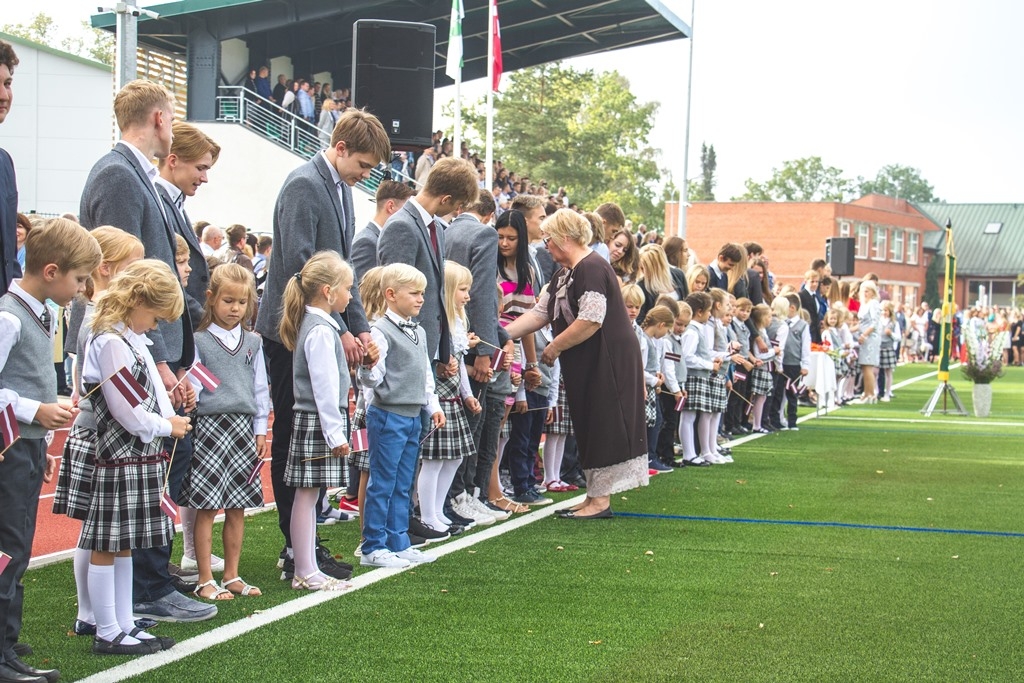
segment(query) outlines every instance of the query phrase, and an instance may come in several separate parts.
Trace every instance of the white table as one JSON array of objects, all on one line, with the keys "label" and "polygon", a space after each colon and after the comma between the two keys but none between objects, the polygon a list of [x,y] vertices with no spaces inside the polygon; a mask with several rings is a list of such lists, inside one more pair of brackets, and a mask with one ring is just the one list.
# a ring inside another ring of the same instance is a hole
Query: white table
[{"label": "white table", "polygon": [[817,397],[817,409],[829,406],[830,397],[834,404],[837,390],[837,381],[834,360],[826,353],[813,350],[807,376],[805,378],[805,386],[815,392]]}]

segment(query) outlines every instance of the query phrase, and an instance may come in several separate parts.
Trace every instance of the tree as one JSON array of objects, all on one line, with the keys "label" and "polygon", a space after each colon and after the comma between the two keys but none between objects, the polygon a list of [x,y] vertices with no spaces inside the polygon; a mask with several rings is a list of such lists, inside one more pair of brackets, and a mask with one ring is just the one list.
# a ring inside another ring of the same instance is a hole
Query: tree
[{"label": "tree", "polygon": [[933,187],[922,177],[919,169],[897,164],[890,164],[879,170],[874,180],[867,180],[862,177],[857,178],[861,195],[874,193],[907,200],[913,202],[937,202],[942,201],[934,196]]},{"label": "tree", "polygon": [[716,182],[714,176],[717,164],[715,151],[713,144],[709,147],[706,143],[702,143],[701,161],[702,177],[689,180],[688,201],[715,201],[714,188]]},{"label": "tree", "polygon": [[59,28],[54,19],[45,13],[41,12],[34,16],[28,24],[7,24],[1,29],[5,32],[38,43],[63,50],[69,53],[84,57],[112,66],[114,62],[115,36],[109,32],[93,28],[85,20],[80,23],[80,34],[59,37]]},{"label": "tree", "polygon": [[[516,71],[510,74],[506,91],[495,96],[495,158],[521,176],[528,176],[532,182],[548,180],[550,187],[566,186],[572,201],[588,209],[605,202],[616,202],[634,222],[656,223],[653,183],[661,176],[656,161],[657,151],[649,146],[648,141],[658,103],[639,103],[629,89],[629,82],[617,72],[577,71],[558,62]],[[484,108],[478,105],[464,108],[463,117],[470,139],[484,129]]]},{"label": "tree", "polygon": [[815,156],[784,162],[781,169],[773,169],[771,178],[763,183],[758,183],[749,178],[745,181],[746,193],[738,197],[734,197],[733,201],[844,201],[847,196],[853,194],[856,189],[852,181],[843,177],[843,171],[837,168],[824,166],[821,157]]}]

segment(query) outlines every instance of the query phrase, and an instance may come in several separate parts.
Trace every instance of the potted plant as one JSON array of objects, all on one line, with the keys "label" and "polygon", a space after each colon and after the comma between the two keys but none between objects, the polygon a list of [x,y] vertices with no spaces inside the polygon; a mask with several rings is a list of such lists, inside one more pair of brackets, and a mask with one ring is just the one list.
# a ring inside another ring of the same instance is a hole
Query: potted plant
[{"label": "potted plant", "polygon": [[1007,332],[1001,330],[990,337],[984,326],[967,325],[963,331],[963,339],[967,352],[967,360],[961,364],[961,371],[964,377],[974,384],[972,391],[975,417],[986,417],[990,414],[992,399],[992,381],[1004,375],[1003,358],[1003,349]]}]

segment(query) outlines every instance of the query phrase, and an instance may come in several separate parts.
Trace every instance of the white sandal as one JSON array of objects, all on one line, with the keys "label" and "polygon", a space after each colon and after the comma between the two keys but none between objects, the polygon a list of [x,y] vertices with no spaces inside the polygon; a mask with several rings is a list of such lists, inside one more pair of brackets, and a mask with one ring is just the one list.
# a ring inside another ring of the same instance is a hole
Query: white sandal
[{"label": "white sandal", "polygon": [[316,573],[306,577],[295,576],[292,582],[292,589],[302,589],[314,591],[338,591],[347,590],[353,587],[351,583],[330,577],[325,577],[323,581],[315,582],[309,581],[317,576]]},{"label": "white sandal", "polygon": [[[226,590],[219,586],[215,580],[212,579],[203,583],[199,584],[194,588],[193,593],[196,597],[207,600],[218,601],[230,600],[234,598],[234,594],[230,590]],[[205,587],[210,587],[214,588],[216,592],[211,596],[204,596],[200,593]],[[230,597],[220,597],[226,594]]]},{"label": "white sandal", "polygon": [[[234,595],[239,595],[249,597],[258,597],[262,596],[261,590],[256,586],[251,585],[245,582],[239,575],[233,578],[222,582],[221,587],[229,591]],[[237,593],[228,589],[228,585],[241,581],[242,585],[242,590]],[[253,594],[254,590],[259,592]]]}]

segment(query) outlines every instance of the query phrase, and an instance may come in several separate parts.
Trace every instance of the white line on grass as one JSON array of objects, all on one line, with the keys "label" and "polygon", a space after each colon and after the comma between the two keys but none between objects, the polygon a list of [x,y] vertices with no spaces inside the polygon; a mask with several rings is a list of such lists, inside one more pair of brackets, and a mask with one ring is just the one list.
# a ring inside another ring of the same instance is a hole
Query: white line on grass
[{"label": "white line on grass", "polygon": [[951,425],[964,425],[1009,427],[1024,428],[1024,424],[1016,422],[999,422],[983,420],[944,420],[921,418],[903,418],[857,417],[835,416],[831,420],[908,423]]},{"label": "white line on grass", "polygon": [[[80,680],[84,683],[111,683],[142,674],[186,657],[327,602],[344,596],[410,569],[422,569],[426,567],[414,565],[404,569],[376,569],[351,580],[353,589],[341,592],[311,592],[300,597],[256,613],[176,644],[172,649],[141,657]],[[554,514],[556,510],[571,506],[584,500],[584,495],[550,505],[481,531],[430,550],[431,554],[442,556],[460,551],[476,544],[499,536]]]}]

